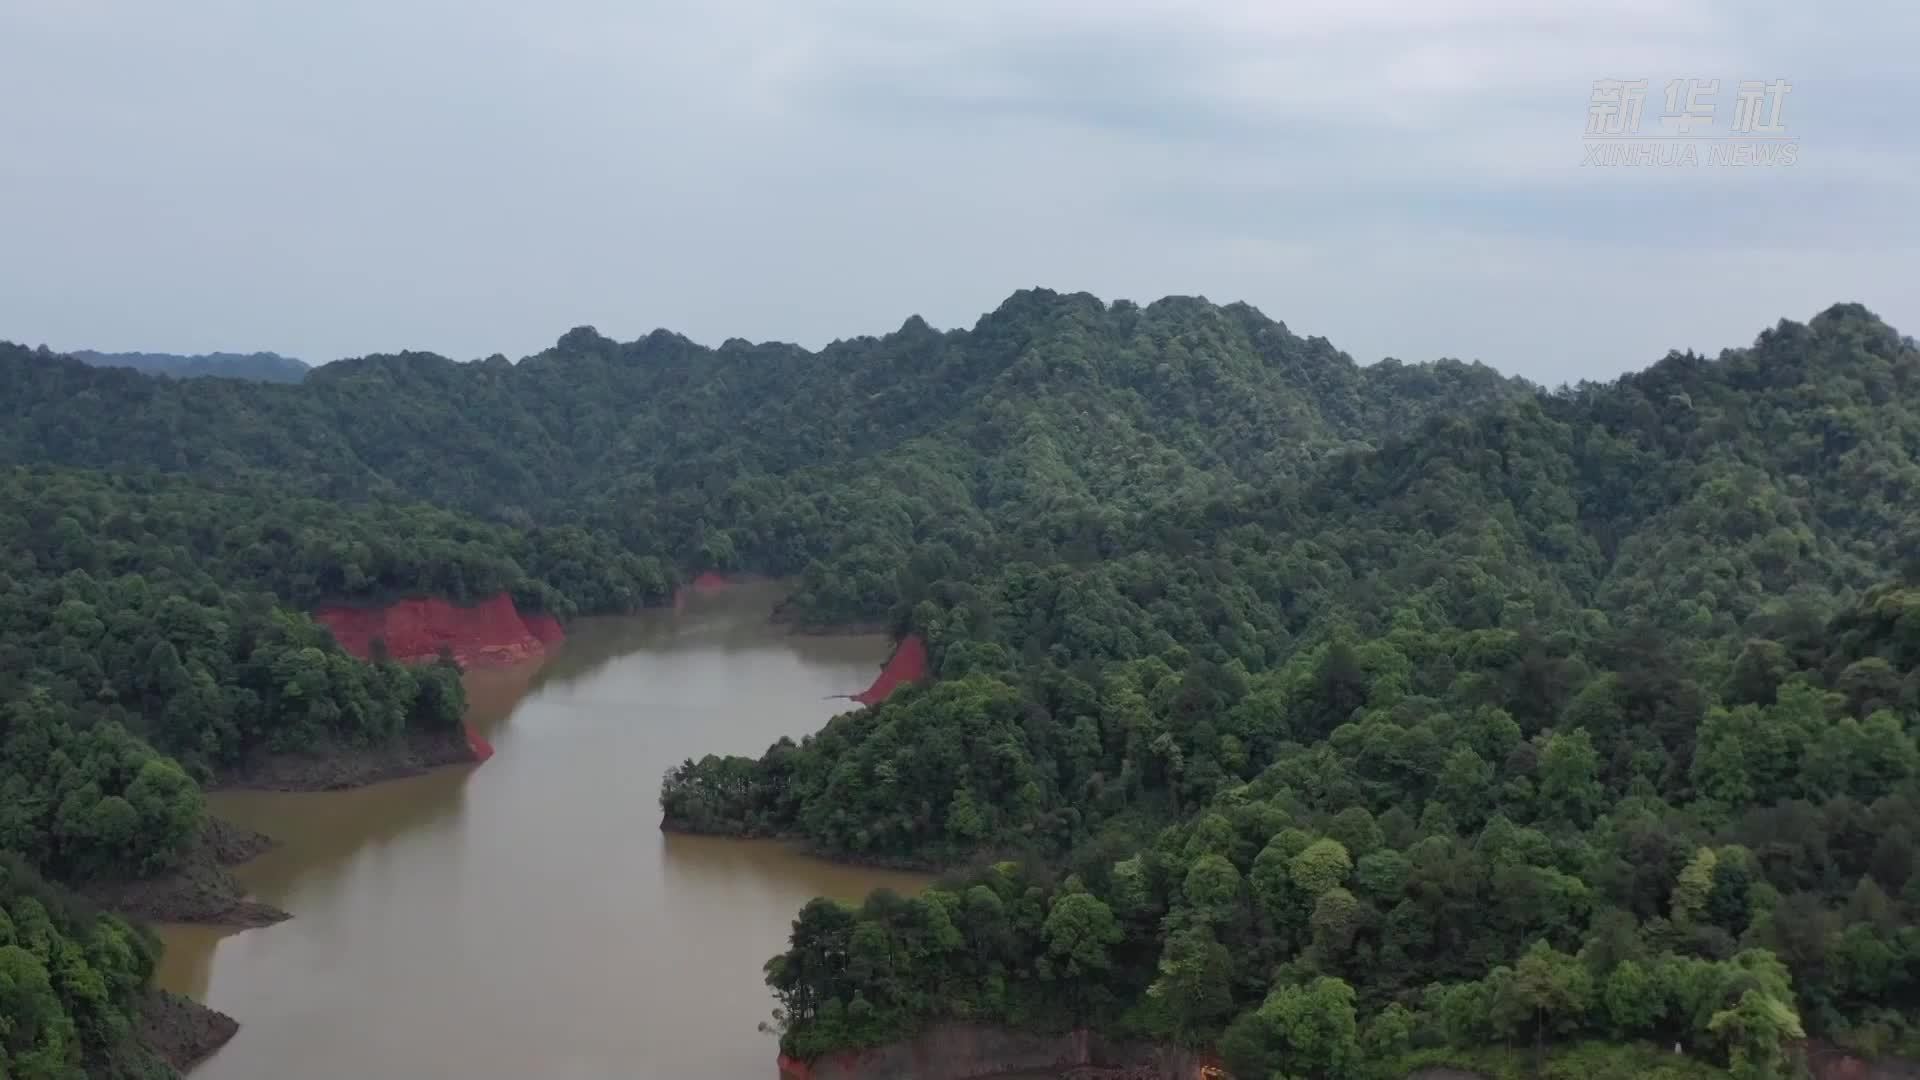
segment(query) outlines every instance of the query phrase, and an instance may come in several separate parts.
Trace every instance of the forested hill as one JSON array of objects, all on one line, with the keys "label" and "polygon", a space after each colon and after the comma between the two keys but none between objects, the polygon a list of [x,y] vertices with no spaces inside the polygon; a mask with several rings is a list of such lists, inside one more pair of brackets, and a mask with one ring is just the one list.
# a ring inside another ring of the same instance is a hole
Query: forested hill
[{"label": "forested hill", "polygon": [[[687,761],[662,787],[669,820],[695,829],[788,834],[849,857],[963,864],[1008,856],[925,898],[810,907],[772,975],[791,1048],[808,1054],[895,1038],[935,1019],[980,1018],[1222,1047],[1249,1078],[1286,1068],[1318,1080],[1531,1038],[1645,1038],[1768,1079],[1803,1031],[1872,1052],[1920,1047],[1920,850],[1906,826],[1920,800],[1920,667],[1911,563],[1920,531],[1920,349],[1856,304],[1778,325],[1715,359],[1675,353],[1634,376],[1546,392],[1465,363],[1361,365],[1246,308],[1175,297],[1145,307],[1032,290],[963,331],[922,323],[813,350],[730,341],[710,349],[663,331],[624,345],[582,328],[520,364],[404,354],[330,363],[298,384],[160,379],[0,345],[0,494],[11,510],[0,569],[0,759],[26,813],[0,820],[0,845],[59,881],[169,865],[199,826],[193,777],[264,750],[373,742],[448,726],[460,703],[448,672],[352,662],[296,609],[325,598],[504,590],[548,611],[616,611],[665,594],[687,569],[796,575],[791,614],[814,623],[879,620],[926,637],[937,679],[754,758]],[[72,776],[35,768],[55,746]]]},{"label": "forested hill", "polygon": [[[915,553],[905,599],[943,677],[990,674],[1036,698],[1046,711],[1096,720],[1097,739],[1064,722],[1024,728],[1019,739],[1042,768],[1029,792],[1022,771],[999,772],[985,820],[1057,852],[1094,836],[1105,813],[1137,811],[1141,792],[1169,811],[1201,801],[1278,759],[1277,735],[1230,708],[1263,671],[1284,685],[1310,657],[1404,635],[1464,635],[1501,673],[1476,691],[1534,731],[1554,724],[1602,671],[1719,686],[1739,664],[1746,641],[1801,634],[1920,556],[1920,352],[1858,306],[1837,306],[1805,325],[1785,323],[1716,361],[1677,353],[1641,374],[1435,420],[1376,449],[1338,455],[1290,480],[1125,516],[1040,521],[997,533],[992,557],[939,560],[940,544]],[[698,819],[710,794],[750,828],[806,832],[822,844],[865,856],[951,857],[973,849],[976,837],[947,820],[952,801],[982,799],[924,739],[948,718],[943,708],[843,718],[796,757],[781,746],[753,767],[715,766],[714,779],[732,785],[723,800],[691,769],[673,789]],[[1113,699],[1102,674],[1118,663],[1174,672],[1142,733],[1103,730],[1135,707]],[[878,771],[899,746],[918,747],[907,788],[932,801],[924,812],[892,801],[883,788],[841,788],[848,760]],[[1678,785],[1687,772],[1694,715],[1667,715],[1659,773]],[[1653,748],[1623,728],[1593,733],[1620,776]],[[1125,776],[1134,795],[1089,800],[1086,787]],[[1330,704],[1312,728],[1325,735],[1345,714]],[[1048,670],[1062,681],[1034,690],[1033,673]]]},{"label": "forested hill", "polygon": [[[297,387],[157,383],[15,347],[0,349],[0,390],[18,411],[0,435],[0,461],[197,472],[281,471],[338,494],[406,493],[481,511],[553,509],[641,485],[660,495],[698,487],[707,495],[796,470],[856,466],[921,438],[975,458],[970,487],[1023,483],[1019,473],[1042,470],[1101,496],[1117,494],[1090,455],[1119,455],[1104,471],[1178,461],[1182,468],[1253,475],[1262,467],[1403,427],[1427,413],[1463,409],[1522,389],[1483,366],[1454,363],[1360,367],[1320,338],[1302,339],[1247,306],[1171,298],[1146,307],[1035,290],[1017,294],[970,330],[938,333],[916,317],[885,337],[840,341],[820,351],[732,340],[713,350],[662,330],[622,345],[583,327],[516,365],[500,357],[465,365],[418,352],[325,364]],[[998,477],[985,467],[998,460],[1012,476]]]},{"label": "forested hill", "polygon": [[217,377],[288,383],[303,380],[311,369],[304,362],[272,352],[258,352],[249,354],[219,353],[187,355],[139,352],[104,353],[90,350],[77,350],[68,355],[92,366],[127,368],[147,374],[175,378]]},{"label": "forested hill", "polygon": [[[811,906],[768,976],[785,1009],[787,1046],[802,1055],[895,1039],[930,1020],[985,1017],[1043,1029],[1085,1023],[1117,1034],[1222,1048],[1238,1075],[1401,1076],[1415,1063],[1473,1063],[1513,1039],[1643,1038],[1751,1079],[1789,1076],[1789,1045],[1805,1033],[1877,1053],[1920,1048],[1920,851],[1903,822],[1920,802],[1920,613],[1912,586],[1920,527],[1920,350],[1860,307],[1839,304],[1804,324],[1785,322],[1716,359],[1675,353],[1642,373],[1447,416],[1269,482],[1079,524],[1073,517],[1002,530],[998,555],[906,587],[941,679],[756,759],[708,758],[669,773],[661,798],[669,819],[697,829],[795,835],[856,858],[962,860],[987,852],[1036,860],[977,868],[928,898],[875,897],[857,911]],[[1573,1069],[1594,1076],[1725,1075],[1611,1050]]]}]

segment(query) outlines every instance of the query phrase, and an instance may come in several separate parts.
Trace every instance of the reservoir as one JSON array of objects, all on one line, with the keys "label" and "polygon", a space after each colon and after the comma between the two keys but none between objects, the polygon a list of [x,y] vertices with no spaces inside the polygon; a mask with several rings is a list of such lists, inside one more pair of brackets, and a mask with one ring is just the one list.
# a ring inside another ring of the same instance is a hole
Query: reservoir
[{"label": "reservoir", "polygon": [[916,891],[924,877],[816,861],[777,843],[662,834],[656,798],[663,772],[687,758],[712,753],[759,754],[780,737],[813,733],[873,679],[890,646],[881,636],[795,636],[767,620],[779,590],[756,584],[690,595],[682,609],[572,624],[567,642],[544,663],[467,674],[471,723],[497,750],[490,762],[345,792],[301,794],[230,792],[209,797],[213,812],[273,836],[281,845],[238,872],[254,895],[293,914],[284,924],[233,933],[194,927],[163,927],[167,950],[158,981],[237,1018],[239,1035],[193,1072],[193,1080],[337,1080],[342,1077],[771,1079],[777,1041],[757,1028],[773,1009],[761,965],[784,946],[793,915],[817,894],[856,900],[877,886]]}]

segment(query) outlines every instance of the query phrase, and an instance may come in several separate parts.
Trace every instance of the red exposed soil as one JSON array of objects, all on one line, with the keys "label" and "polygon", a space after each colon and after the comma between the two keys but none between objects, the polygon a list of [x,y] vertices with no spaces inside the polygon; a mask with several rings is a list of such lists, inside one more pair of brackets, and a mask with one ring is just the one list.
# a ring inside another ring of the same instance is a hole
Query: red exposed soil
[{"label": "red exposed soil", "polygon": [[382,608],[324,607],[315,613],[316,619],[329,628],[342,647],[355,656],[368,658],[375,639],[384,639],[388,655],[402,663],[431,662],[445,647],[462,666],[507,666],[538,656],[565,637],[558,622],[549,615],[521,616],[509,594],[501,593],[473,607],[459,607],[438,598],[407,599]]},{"label": "red exposed soil", "polygon": [[496,753],[490,743],[469,725],[463,725],[468,745],[472,753],[475,764],[486,762]]},{"label": "red exposed soil", "polygon": [[853,696],[853,700],[864,705],[872,705],[886,700],[900,684],[923,681],[928,675],[928,657],[924,640],[917,635],[909,635],[899,641],[895,650],[871,686],[861,693]]},{"label": "red exposed soil", "polygon": [[523,620],[531,633],[545,646],[557,645],[566,639],[560,623],[556,617],[545,613],[537,613],[523,616]]},{"label": "red exposed soil", "polygon": [[[324,607],[314,614],[348,653],[364,659],[371,657],[375,639],[384,640],[388,655],[402,663],[432,662],[446,649],[463,668],[508,666],[541,656],[566,638],[560,622],[550,614],[521,615],[509,594],[501,593],[473,607],[460,607],[436,598],[409,599],[381,608]],[[468,726],[464,731],[473,762],[486,762],[495,751],[485,738]]]}]

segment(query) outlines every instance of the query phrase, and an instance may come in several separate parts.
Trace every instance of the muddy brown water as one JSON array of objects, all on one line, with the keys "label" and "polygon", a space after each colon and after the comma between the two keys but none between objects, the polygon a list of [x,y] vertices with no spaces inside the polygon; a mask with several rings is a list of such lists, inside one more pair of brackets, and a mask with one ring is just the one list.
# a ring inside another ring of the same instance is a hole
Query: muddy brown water
[{"label": "muddy brown water", "polygon": [[805,735],[851,703],[828,698],[865,689],[889,649],[884,638],[792,636],[768,622],[776,587],[745,586],[692,598],[683,610],[577,624],[564,648],[544,664],[468,675],[474,725],[498,751],[489,763],[337,794],[224,793],[211,798],[214,811],[276,837],[283,845],[240,871],[253,894],[294,914],[288,923],[235,933],[168,926],[160,982],[234,1016],[242,1027],[229,1045],[193,1071],[192,1080],[388,1078],[703,1078],[767,1080],[775,1075],[775,1039],[756,1030],[773,1008],[760,973],[765,960],[783,947],[793,914],[816,894],[856,900],[878,885],[913,892],[924,877],[824,863],[779,844],[661,834],[656,799],[662,772],[687,757],[712,752],[757,754],[781,735]]}]

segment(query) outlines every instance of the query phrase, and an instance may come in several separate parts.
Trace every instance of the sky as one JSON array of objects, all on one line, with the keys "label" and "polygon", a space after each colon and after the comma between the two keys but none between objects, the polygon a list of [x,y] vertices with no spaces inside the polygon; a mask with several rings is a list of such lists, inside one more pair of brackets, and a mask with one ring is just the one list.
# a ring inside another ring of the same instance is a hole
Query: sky
[{"label": "sky", "polygon": [[[1672,349],[1739,347],[1782,317],[1804,320],[1836,301],[1861,301],[1906,333],[1920,333],[1920,7],[1912,4],[1546,0],[1056,0],[704,0],[696,4],[633,0],[234,0],[0,0],[0,338],[63,349],[282,352],[312,361],[413,348],[460,358],[535,353],[578,324],[626,341],[662,326],[714,345],[729,337],[821,344],[895,329],[913,313],[940,327],[966,327],[1018,289],[1036,286],[1146,302],[1171,293],[1251,303],[1298,333],[1324,336],[1359,360],[1474,358],[1549,385],[1644,367]],[[1639,134],[1665,133],[1666,85],[1718,78],[1712,135],[1730,137],[1739,82],[1786,80],[1778,119],[1798,150],[1790,166],[1696,165],[1592,165],[1584,148],[1598,79],[1648,80]]]}]

